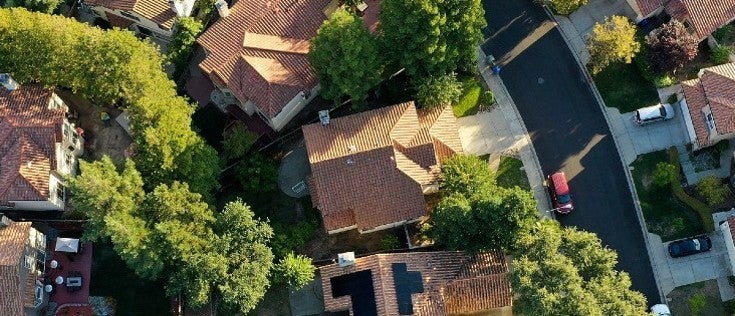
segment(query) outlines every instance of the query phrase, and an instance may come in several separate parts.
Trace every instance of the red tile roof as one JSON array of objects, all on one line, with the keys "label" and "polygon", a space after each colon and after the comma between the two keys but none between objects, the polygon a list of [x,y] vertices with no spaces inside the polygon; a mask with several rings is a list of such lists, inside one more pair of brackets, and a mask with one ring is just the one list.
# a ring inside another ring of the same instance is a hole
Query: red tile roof
[{"label": "red tile roof", "polygon": [[251,1],[235,0],[227,17],[221,18],[199,37],[198,43],[206,49],[208,55],[200,64],[200,68],[217,82],[223,83],[241,100],[252,100],[266,116],[273,118],[284,108],[287,103],[301,92],[308,92],[316,86],[317,78],[308,61],[308,43],[326,17],[323,10],[331,0],[255,0]]},{"label": "red tile roof", "polygon": [[38,85],[24,85],[13,91],[0,87],[0,200],[47,200],[49,196],[49,183],[50,171],[56,169],[56,160],[55,145],[61,138],[61,127],[66,113],[64,109],[49,109],[48,105],[54,91]]},{"label": "red tile roof", "polygon": [[729,231],[734,240],[735,238],[735,216],[731,216],[727,218],[728,225],[729,227]]},{"label": "red tile roof", "polygon": [[446,158],[463,150],[458,137],[456,121],[449,107],[430,112],[417,111],[412,101],[392,106],[339,118],[332,119],[330,125],[313,124],[302,127],[312,171],[310,186],[314,203],[322,212],[326,231],[330,231],[355,225],[362,231],[388,224],[420,218],[427,213],[422,186],[436,183],[439,171],[439,164]]},{"label": "red tile roof", "polygon": [[638,7],[641,11],[641,15],[645,17],[652,13],[663,5],[661,0],[636,0]]},{"label": "red tile roof", "polygon": [[[24,251],[24,248],[28,239],[31,222],[13,222],[8,226],[0,229],[0,311],[2,311],[2,315],[15,316],[25,315],[23,309],[26,302],[24,298],[27,297],[22,288],[21,283],[20,266]],[[25,279],[36,279],[26,277]]]},{"label": "red tile roof", "polygon": [[331,278],[360,271],[371,270],[378,315],[399,315],[392,265],[396,263],[406,263],[408,271],[420,272],[424,292],[411,294],[414,315],[441,315],[479,312],[512,306],[512,297],[510,285],[507,279],[508,266],[505,258],[499,253],[481,253],[473,256],[462,252],[438,251],[434,252],[423,252],[380,254],[357,258],[355,265],[348,267],[340,267],[336,264],[320,267],[320,273],[322,282],[325,310],[332,312],[353,309],[349,296],[333,297]]},{"label": "red tile roof", "polygon": [[681,21],[688,20],[699,39],[703,39],[719,28],[735,18],[735,0],[671,0],[667,1],[655,0],[637,0],[638,5],[642,12],[643,17],[648,15],[663,5],[670,16],[675,19]]},{"label": "red tile roof", "polygon": [[[171,30],[176,18],[176,14],[171,8],[167,1],[161,0],[83,0],[87,5],[104,7],[110,9],[134,12],[150,20],[159,25],[162,25],[167,30]],[[108,13],[108,18],[112,19],[113,14]]]},{"label": "red tile roof", "polygon": [[682,82],[682,86],[684,94],[694,126],[698,143],[702,146],[706,146],[710,144],[709,137],[709,133],[703,111],[708,107],[711,112],[715,122],[715,128],[718,134],[723,135],[735,132],[735,62],[702,69],[698,78]]}]

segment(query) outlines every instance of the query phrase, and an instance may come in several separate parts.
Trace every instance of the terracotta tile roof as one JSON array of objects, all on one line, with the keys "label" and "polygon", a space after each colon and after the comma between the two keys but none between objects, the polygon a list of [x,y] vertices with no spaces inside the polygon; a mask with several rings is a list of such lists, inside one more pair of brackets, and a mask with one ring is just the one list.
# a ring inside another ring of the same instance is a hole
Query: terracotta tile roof
[{"label": "terracotta tile roof", "polygon": [[266,116],[274,117],[284,108],[287,103],[301,92],[310,92],[317,84],[317,78],[308,61],[307,54],[310,40],[326,17],[322,11],[330,0],[256,0],[250,1],[236,0],[230,9],[230,15],[220,19],[201,35],[197,41],[207,50],[207,56],[200,64],[200,68],[211,77],[227,86],[240,100],[252,100]]},{"label": "terracotta tile roof", "polygon": [[729,227],[729,231],[734,240],[735,240],[735,216],[731,216],[727,218],[728,225]]},{"label": "terracotta tile roof", "polygon": [[418,218],[426,214],[422,185],[434,184],[438,179],[439,161],[463,150],[458,139],[456,120],[449,107],[431,112],[417,112],[413,102],[408,102],[331,120],[330,125],[313,124],[302,127],[312,171],[311,186],[312,198],[322,213],[326,230],[330,231],[355,225],[362,231],[379,226]]},{"label": "terracotta tile roof", "polygon": [[355,265],[348,267],[340,267],[336,264],[325,266],[320,269],[326,311],[334,312],[352,309],[352,304],[349,296],[334,297],[332,290],[332,278],[366,270],[371,271],[375,303],[378,315],[399,315],[398,299],[393,269],[393,264],[405,264],[409,273],[420,273],[423,291],[410,295],[414,315],[442,315],[485,311],[512,306],[511,288],[507,279],[508,265],[502,254],[489,252],[472,256],[462,252],[438,251],[434,252],[423,252],[380,254],[357,258]]},{"label": "terracotta tile roof", "polygon": [[735,0],[671,0],[666,3],[666,10],[672,18],[683,21],[687,18],[700,39],[705,38],[717,29],[735,18]]},{"label": "terracotta tile roof", "polygon": [[641,15],[645,17],[652,13],[663,5],[661,0],[636,0],[638,7],[641,11]]},{"label": "terracotta tile roof", "polygon": [[[703,146],[709,145],[708,136],[708,131],[702,110],[709,106],[713,116],[717,133],[721,135],[735,133],[735,62],[721,65],[707,68],[700,70],[699,78],[682,82],[682,86],[687,103],[689,107],[698,142]],[[706,143],[701,141],[706,139]]]},{"label": "terracotta tile roof", "polygon": [[[176,18],[176,14],[171,8],[167,1],[161,0],[83,0],[87,5],[94,6],[99,6],[115,10],[129,11],[134,12],[150,20],[159,25],[161,25],[167,30],[171,30]],[[108,13],[108,18],[114,15]]]},{"label": "terracotta tile roof", "polygon": [[[22,288],[28,289],[28,286],[22,287],[21,284],[20,266],[24,251],[24,248],[28,239],[31,222],[13,222],[8,226],[0,229],[0,311],[2,311],[2,315],[15,316],[25,315],[23,309],[27,302],[24,299],[28,297]],[[30,277],[26,277],[25,280],[31,280],[35,283],[35,278]],[[35,286],[30,288],[35,290]]]},{"label": "terracotta tile roof", "polygon": [[0,200],[46,200],[49,196],[49,183],[50,171],[56,169],[56,160],[55,145],[61,138],[61,128],[65,115],[65,109],[49,109],[48,104],[53,94],[53,90],[36,85],[24,85],[13,91],[0,87]]}]

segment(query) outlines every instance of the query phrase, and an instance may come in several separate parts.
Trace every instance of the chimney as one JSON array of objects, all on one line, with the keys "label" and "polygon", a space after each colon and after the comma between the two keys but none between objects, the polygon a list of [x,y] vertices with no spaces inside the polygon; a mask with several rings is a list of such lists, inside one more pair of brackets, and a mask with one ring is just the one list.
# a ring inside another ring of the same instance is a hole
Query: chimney
[{"label": "chimney", "polygon": [[12,78],[10,74],[6,73],[0,73],[0,84],[2,84],[8,91],[12,91],[17,89],[19,86],[17,82]]},{"label": "chimney", "polygon": [[326,126],[330,124],[330,121],[329,110],[321,110],[318,112],[320,123],[324,126]]},{"label": "chimney", "polygon": [[354,265],[356,260],[355,257],[355,253],[353,252],[345,252],[347,253],[342,253],[338,254],[338,263],[339,267],[345,267],[352,266]]},{"label": "chimney", "polygon": [[227,2],[224,0],[217,0],[215,3],[215,7],[217,8],[219,15],[223,18],[227,17],[230,13]]},{"label": "chimney", "polygon": [[193,10],[194,1],[190,0],[169,0],[169,5],[172,11],[179,17],[186,17],[190,16]]}]

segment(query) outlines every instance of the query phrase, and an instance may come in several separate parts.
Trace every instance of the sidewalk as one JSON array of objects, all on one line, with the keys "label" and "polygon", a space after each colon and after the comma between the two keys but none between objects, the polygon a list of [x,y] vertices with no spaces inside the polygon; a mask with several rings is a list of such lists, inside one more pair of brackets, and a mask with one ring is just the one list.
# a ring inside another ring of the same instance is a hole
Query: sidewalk
[{"label": "sidewalk", "polygon": [[544,178],[541,168],[524,124],[513,102],[500,78],[492,73],[491,69],[485,63],[485,54],[480,50],[480,68],[482,76],[490,89],[494,92],[496,103],[489,111],[458,119],[459,131],[460,138],[465,151],[472,154],[479,155],[490,154],[490,161],[496,160],[502,155],[519,157],[522,162],[535,198],[538,203],[539,216],[550,217],[548,210],[552,208],[546,188],[543,184]]}]

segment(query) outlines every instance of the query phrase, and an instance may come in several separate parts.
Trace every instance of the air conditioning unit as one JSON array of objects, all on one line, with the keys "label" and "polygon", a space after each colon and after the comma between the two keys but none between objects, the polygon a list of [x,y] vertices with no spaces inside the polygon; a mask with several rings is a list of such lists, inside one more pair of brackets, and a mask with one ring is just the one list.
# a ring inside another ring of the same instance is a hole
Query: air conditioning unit
[{"label": "air conditioning unit", "polygon": [[338,263],[340,267],[344,267],[353,266],[355,263],[355,253],[353,252],[345,252],[347,253],[342,253],[338,254]]}]

